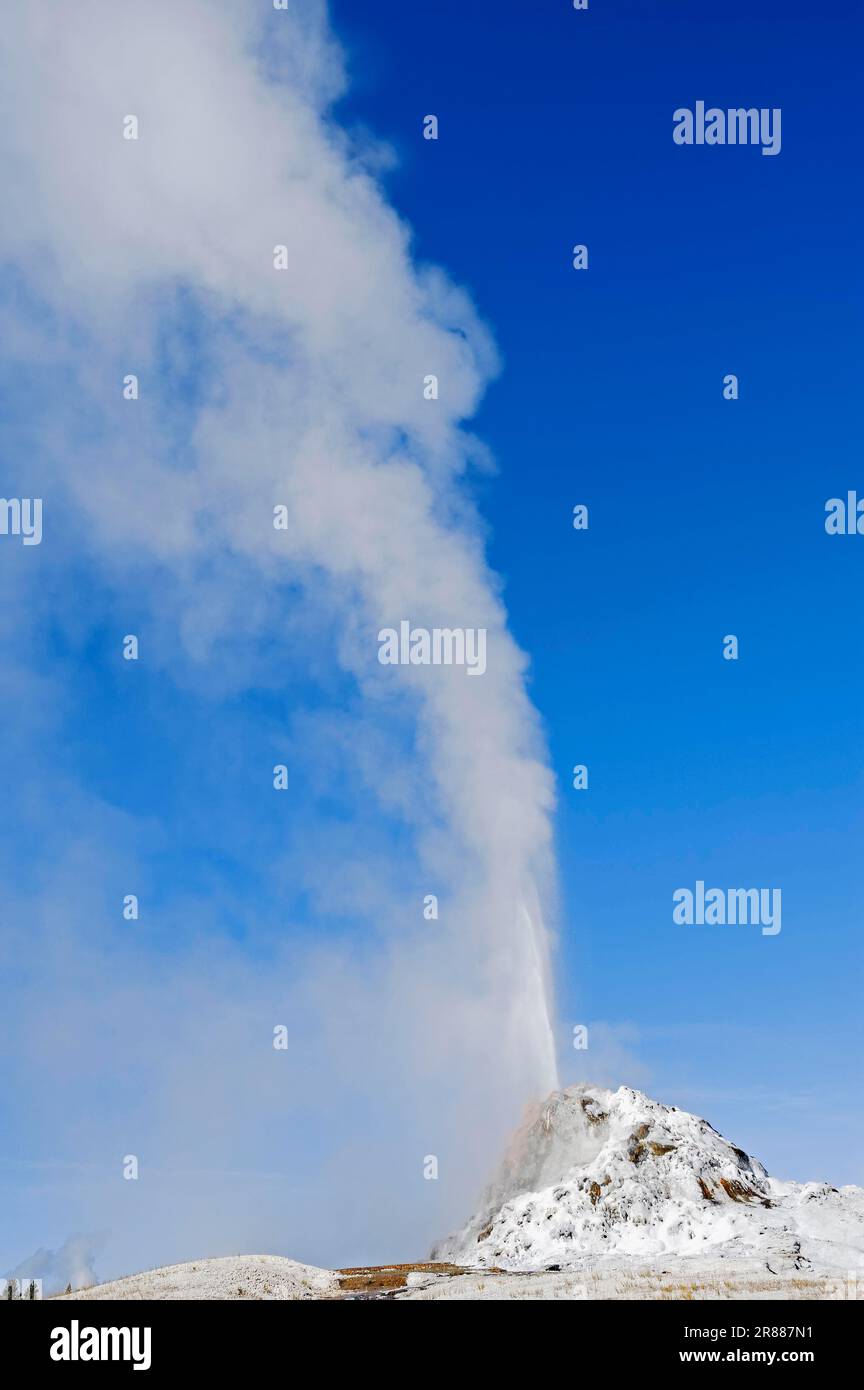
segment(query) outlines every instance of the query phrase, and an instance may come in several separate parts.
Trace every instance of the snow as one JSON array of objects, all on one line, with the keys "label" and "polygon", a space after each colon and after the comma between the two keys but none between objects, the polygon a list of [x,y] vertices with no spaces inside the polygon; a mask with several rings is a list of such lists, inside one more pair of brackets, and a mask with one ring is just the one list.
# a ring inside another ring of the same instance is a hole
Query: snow
[{"label": "snow", "polygon": [[650,1301],[694,1300],[699,1301],[738,1300],[779,1301],[864,1299],[864,1281],[807,1276],[794,1272],[772,1276],[761,1260],[738,1266],[722,1259],[716,1262],[665,1260],[662,1268],[619,1263],[603,1265],[591,1270],[497,1274],[487,1271],[474,1271],[446,1279],[428,1280],[394,1296],[399,1301],[559,1300],[578,1301],[604,1299]]},{"label": "snow", "polygon": [[209,1259],[160,1268],[88,1288],[60,1297],[69,1300],[279,1300],[317,1299],[339,1296],[339,1285],[336,1275],[330,1271],[277,1256],[240,1256]]},{"label": "snow", "polygon": [[578,1270],[662,1261],[668,1269],[691,1268],[695,1257],[703,1270],[712,1270],[719,1261],[747,1266],[755,1258],[767,1272],[833,1277],[864,1273],[864,1189],[835,1189],[826,1184],[781,1182],[770,1178],[762,1164],[718,1134],[706,1121],[624,1086],[613,1092],[586,1084],[556,1092],[529,1113],[475,1214],[464,1229],[435,1247],[433,1259],[511,1271],[535,1271],[554,1266]]},{"label": "snow", "polygon": [[403,1284],[364,1295],[340,1285],[339,1274],[268,1255],[210,1259],[158,1269],[65,1295],[59,1301],[102,1300],[239,1300],[385,1298],[395,1301],[630,1300],[753,1300],[864,1299],[864,1280],[828,1278],[793,1270],[772,1274],[760,1258],[738,1264],[725,1259],[665,1259],[652,1265],[624,1259],[597,1261],[591,1269],[502,1273],[478,1269],[453,1272],[452,1267],[407,1269]]}]

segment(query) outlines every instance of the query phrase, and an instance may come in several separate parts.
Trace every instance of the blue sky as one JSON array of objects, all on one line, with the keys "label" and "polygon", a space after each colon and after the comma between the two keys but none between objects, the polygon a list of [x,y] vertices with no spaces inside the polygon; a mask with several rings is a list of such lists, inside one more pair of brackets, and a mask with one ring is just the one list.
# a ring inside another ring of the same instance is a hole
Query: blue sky
[{"label": "blue sky", "polygon": [[[3,1052],[17,1059],[0,1085],[0,1115],[12,1140],[0,1169],[5,1222],[0,1269],[85,1231],[101,1275],[241,1247],[342,1264],[412,1255],[466,1212],[532,1071],[507,1029],[496,960],[518,961],[518,943],[485,935],[507,885],[472,879],[471,852],[497,842],[493,810],[515,767],[526,813],[511,858],[528,862],[545,840],[547,776],[506,635],[489,702],[514,746],[472,753],[487,723],[473,706],[426,710],[422,688],[384,696],[364,663],[366,626],[390,580],[367,475],[350,471],[364,449],[394,465],[394,496],[421,469],[431,513],[402,539],[397,509],[388,542],[410,572],[404,591],[501,620],[476,544],[483,539],[527,672],[557,795],[556,1036],[562,1079],[628,1083],[703,1116],[780,1176],[860,1183],[862,662],[856,622],[863,540],[824,534],[825,500],[860,488],[860,288],[856,18],[851,6],[731,2],[704,18],[691,3],[543,4],[330,5],[349,84],[332,107],[340,66],[313,25],[291,44],[249,7],[277,91],[251,85],[237,8],[159,3],[133,42],[99,1],[92,20],[115,56],[94,78],[85,25],[67,44],[68,81],[92,103],[67,127],[61,108],[4,125],[13,213],[3,239],[0,440],[4,495],[46,497],[46,537],[38,549],[2,537],[6,819],[0,858],[6,890]],[[296,319],[240,255],[291,237],[294,204],[268,196],[283,154],[322,225],[321,273]],[[676,147],[671,112],[697,102],[782,109],[782,149]],[[782,889],[782,931],[673,924],[672,892],[696,883]],[[137,106],[167,141],[144,174],[100,139],[103,114]],[[327,164],[323,134],[340,128],[378,176],[380,204]],[[394,403],[406,367],[443,362],[441,415]],[[295,480],[297,549],[278,552],[265,514]],[[444,959],[417,930],[416,902],[434,883],[442,893]],[[292,1055],[272,1071],[271,1023],[290,1019]],[[440,1152],[444,1182],[417,1185],[419,1156]],[[120,1154],[142,1152],[141,1185],[117,1182]],[[131,409],[113,388],[134,362],[142,396]],[[141,923],[125,925],[116,906],[132,890],[142,897]],[[316,118],[295,149],[296,93]],[[423,265],[441,266],[469,300],[423,277]],[[385,206],[410,225],[414,272]],[[160,87],[167,26],[181,58]],[[124,633],[140,634],[142,661],[118,659]],[[290,796],[273,793],[274,763],[290,767]],[[569,1047],[574,1023],[590,1024],[588,1053]],[[465,424],[496,468],[454,464],[477,454]],[[6,41],[39,46],[25,18]],[[589,270],[571,269],[573,244],[588,244]],[[571,789],[573,764],[589,766],[589,790]],[[725,633],[740,638],[739,661],[722,660]],[[471,301],[498,345],[498,375]],[[589,530],[573,531],[574,504],[589,505]],[[421,139],[425,114],[439,116],[439,140]],[[307,427],[322,461],[304,472]],[[725,374],[739,376],[740,399],[723,400]],[[69,145],[42,139],[54,119]]]},{"label": "blue sky", "polygon": [[[856,539],[825,536],[824,501],[860,487],[861,277],[855,230],[861,211],[855,45],[837,38],[861,26],[853,5],[621,3],[574,14],[566,4],[436,5],[434,15],[384,0],[368,18],[337,2],[333,16],[352,53],[353,90],[339,117],[366,122],[394,145],[400,159],[386,186],[414,229],[417,254],[445,263],[492,323],[505,365],[476,421],[501,470],[477,487],[517,641],[532,655],[531,693],[546,722],[561,801],[556,823],[565,904],[557,980],[563,1015],[629,1025],[648,1090],[696,1110],[786,1174],[860,1182],[860,1037],[861,647],[854,634],[862,561]],[[744,928],[678,928],[671,923],[671,890],[700,878],[720,885],[781,886],[784,929],[773,939]],[[706,104],[782,107],[783,150],[771,159],[750,148],[677,148],[671,138],[673,108]],[[418,108],[440,115],[438,143],[415,139]],[[590,504],[590,531],[574,534],[569,517],[575,502]],[[568,252],[576,241],[589,245],[589,272],[573,272]],[[738,664],[721,660],[722,637],[732,631],[742,642]],[[589,791],[569,790],[573,764],[589,765]],[[739,375],[740,399],[722,400],[725,373]]]}]

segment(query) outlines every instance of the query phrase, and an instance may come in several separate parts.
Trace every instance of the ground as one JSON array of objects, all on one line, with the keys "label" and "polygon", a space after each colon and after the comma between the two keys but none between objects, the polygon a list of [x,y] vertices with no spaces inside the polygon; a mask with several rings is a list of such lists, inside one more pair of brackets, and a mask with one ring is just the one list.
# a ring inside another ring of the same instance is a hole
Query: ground
[{"label": "ground", "polygon": [[542,1300],[634,1299],[639,1300],[737,1300],[864,1299],[864,1281],[823,1278],[792,1271],[774,1275],[762,1262],[738,1265],[716,1261],[701,1266],[678,1261],[674,1268],[612,1265],[574,1270],[509,1273],[492,1270],[473,1270],[447,1263],[400,1264],[329,1271],[275,1256],[247,1256],[210,1259],[153,1270],[61,1296],[68,1300],[358,1300],[389,1299],[397,1301]]}]

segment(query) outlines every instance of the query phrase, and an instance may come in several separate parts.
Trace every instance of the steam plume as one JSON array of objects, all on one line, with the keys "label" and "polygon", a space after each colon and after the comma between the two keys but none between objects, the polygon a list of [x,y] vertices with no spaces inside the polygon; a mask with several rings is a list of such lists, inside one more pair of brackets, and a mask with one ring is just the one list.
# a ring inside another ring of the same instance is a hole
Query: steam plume
[{"label": "steam plume", "polygon": [[[58,382],[53,412],[30,433],[45,498],[45,545],[60,566],[83,554],[123,602],[147,607],[153,658],[186,684],[211,682],[217,695],[274,683],[300,651],[334,712],[330,726],[310,715],[310,746],[322,755],[342,738],[368,798],[354,813],[389,823],[404,858],[393,882],[365,884],[358,864],[338,905],[373,927],[346,986],[337,950],[285,965],[284,996],[309,1015],[318,1091],[326,1088],[342,1006],[362,1030],[388,1033],[400,1055],[369,1055],[365,1087],[400,1094],[408,1131],[458,1153],[471,1125],[484,1131],[475,1172],[465,1157],[468,1191],[522,1104],[556,1084],[549,996],[550,825],[552,781],[524,680],[525,660],[512,639],[462,475],[485,454],[464,427],[497,365],[495,348],[466,295],[436,270],[413,264],[408,235],[371,173],[383,154],[340,133],[331,109],[345,78],[323,7],[303,1],[284,12],[210,0],[94,0],[73,10],[59,2],[14,7],[0,34],[6,72],[0,108],[5,213],[0,248],[17,280],[6,310],[7,338],[26,365],[40,359]],[[475,680],[459,667],[380,666],[375,634],[406,619],[419,626],[487,629],[487,672]],[[181,1085],[194,1109],[204,1061],[188,1036],[174,1036],[196,987],[181,961],[175,967],[171,1068],[154,1063],[151,1143],[176,1132]],[[250,959],[223,975],[212,967],[210,1002],[231,1037],[231,1001],[270,1018],[260,968]],[[306,865],[313,902],[333,908],[334,875]],[[141,400],[123,402],[119,383],[131,371],[141,379]],[[140,995],[153,1008],[155,967],[140,965]],[[427,892],[440,897],[439,921],[424,922],[419,905]],[[439,399],[424,399],[423,379],[438,376]],[[137,116],[138,140],[123,139],[123,119]],[[287,530],[273,528],[273,507],[286,507]],[[274,246],[285,247],[287,270],[274,269]],[[108,981],[107,1010],[122,1008]],[[258,1097],[278,1107],[268,1081]]]}]

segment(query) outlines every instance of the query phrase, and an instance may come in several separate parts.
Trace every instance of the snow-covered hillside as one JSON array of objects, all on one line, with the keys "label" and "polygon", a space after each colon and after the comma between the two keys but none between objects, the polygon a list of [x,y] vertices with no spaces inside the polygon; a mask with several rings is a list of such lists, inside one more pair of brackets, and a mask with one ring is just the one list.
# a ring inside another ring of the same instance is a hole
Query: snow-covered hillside
[{"label": "snow-covered hillside", "polygon": [[479,1267],[524,1270],[638,1264],[662,1258],[664,1262],[762,1259],[772,1273],[864,1274],[864,1189],[849,1187],[837,1190],[824,1183],[779,1182],[769,1177],[762,1164],[718,1134],[706,1121],[623,1086],[615,1092],[580,1084],[554,1094],[530,1112],[468,1226],[436,1247],[431,1258]]},{"label": "snow-covered hillside", "polygon": [[57,1300],[243,1300],[262,1301],[319,1299],[339,1296],[338,1277],[332,1272],[281,1257],[264,1255],[214,1258],[159,1268],[76,1291]]}]

